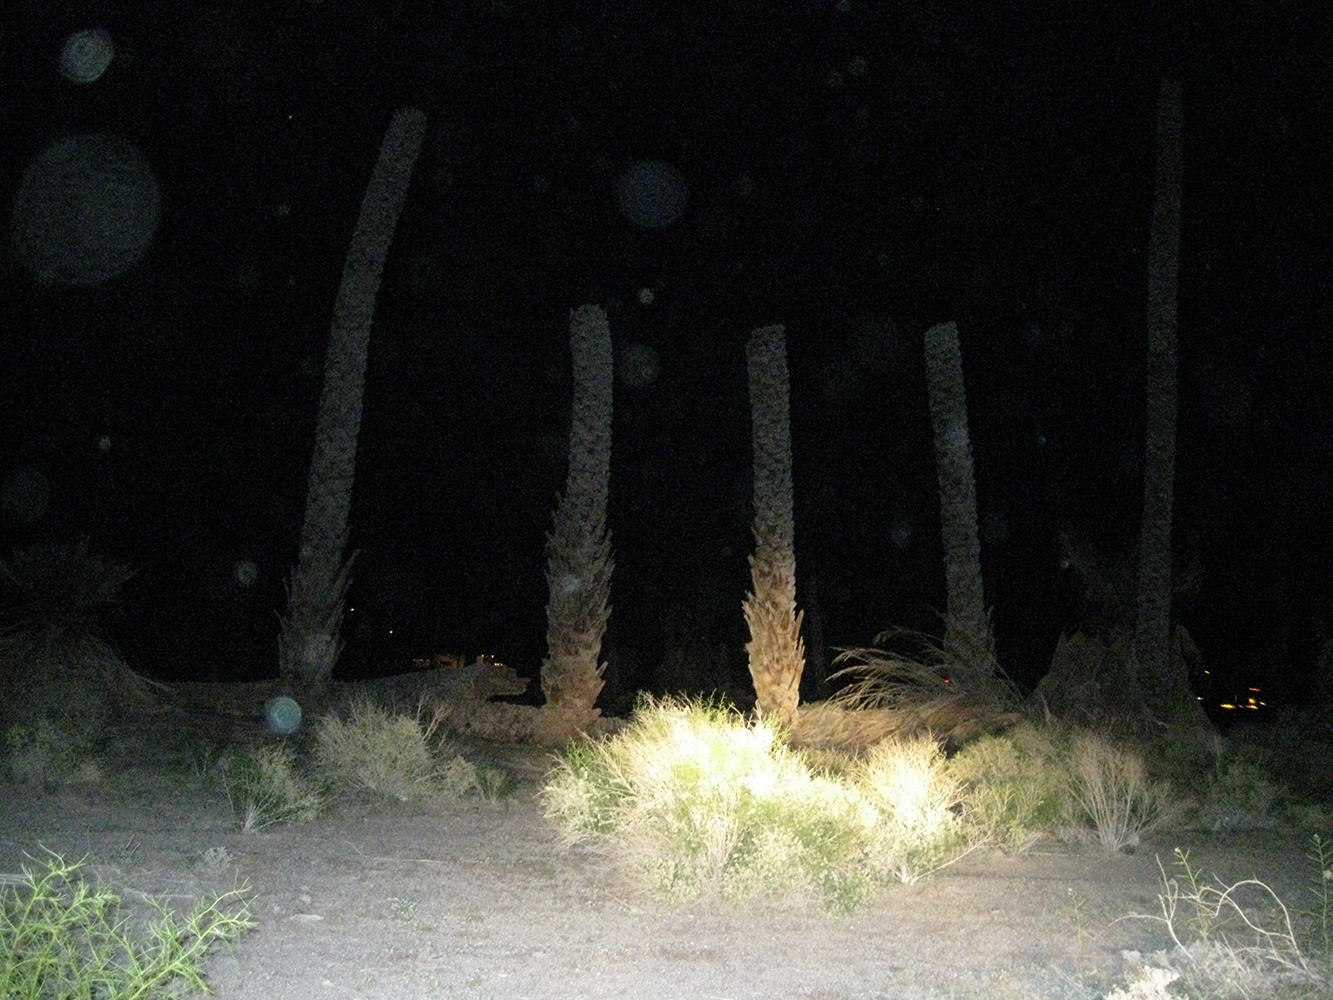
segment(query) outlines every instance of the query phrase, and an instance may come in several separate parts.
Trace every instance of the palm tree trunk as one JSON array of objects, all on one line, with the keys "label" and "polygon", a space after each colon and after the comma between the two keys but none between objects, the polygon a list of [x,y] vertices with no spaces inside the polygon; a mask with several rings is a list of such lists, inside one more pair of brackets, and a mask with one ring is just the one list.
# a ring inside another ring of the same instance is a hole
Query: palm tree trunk
[{"label": "palm tree trunk", "polygon": [[298,557],[289,584],[287,614],[280,619],[279,654],[280,675],[285,682],[314,692],[326,685],[341,650],[340,630],[353,555],[345,558],[368,344],[383,268],[424,136],[426,115],[415,108],[402,108],[394,116],[385,137],[357,220],[334,308]]},{"label": "palm tree trunk", "polygon": [[1170,656],[1173,486],[1177,411],[1177,308],[1183,165],[1183,116],[1181,87],[1178,81],[1162,81],[1157,112],[1156,185],[1149,248],[1148,350],[1146,376],[1146,416],[1143,514],[1140,533],[1136,615],[1132,649],[1133,674],[1149,715],[1165,724],[1184,723],[1195,727],[1207,722],[1180,669]]},{"label": "palm tree trunk", "polygon": [[573,357],[574,397],[567,486],[554,514],[552,531],[548,536],[548,653],[540,672],[545,702],[540,711],[535,733],[541,742],[558,743],[588,730],[601,714],[594,704],[603,686],[604,665],[598,661],[610,611],[608,604],[613,562],[606,524],[611,448],[613,365],[611,338],[606,314],[600,307],[586,305],[571,312],[571,349]]},{"label": "palm tree trunk", "polygon": [[747,595],[742,608],[752,638],[746,646],[759,715],[789,727],[795,721],[805,657],[800,635],[802,616],[796,610],[793,492],[789,405],[790,386],[783,325],[774,325],[753,330],[747,348],[754,459],[754,520],[755,552],[750,558],[753,591]]},{"label": "palm tree trunk", "polygon": [[980,556],[975,480],[970,445],[967,407],[957,325],[952,322],[932,326],[925,335],[928,388],[940,490],[941,527],[945,559],[947,601],[944,646],[953,661],[973,669],[978,678],[992,676],[994,665],[994,645],[986,610]]}]

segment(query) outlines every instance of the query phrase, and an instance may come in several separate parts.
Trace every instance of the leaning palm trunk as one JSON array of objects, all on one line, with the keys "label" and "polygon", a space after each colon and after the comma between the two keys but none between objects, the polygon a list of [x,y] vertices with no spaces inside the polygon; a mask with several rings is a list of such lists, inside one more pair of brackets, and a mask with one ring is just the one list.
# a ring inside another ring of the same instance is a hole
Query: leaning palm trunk
[{"label": "leaning palm trunk", "polygon": [[939,485],[942,535],[945,558],[947,603],[944,648],[953,662],[970,667],[976,674],[990,676],[994,667],[994,646],[986,610],[981,570],[975,482],[970,443],[966,398],[957,325],[952,322],[935,325],[924,334],[930,410],[933,425]]},{"label": "leaning palm trunk", "polygon": [[1183,165],[1181,88],[1179,82],[1164,80],[1160,90],[1157,121],[1156,186],[1149,249],[1148,351],[1146,377],[1146,417],[1143,514],[1140,533],[1136,612],[1132,650],[1133,673],[1147,712],[1160,723],[1196,729],[1207,727],[1207,721],[1189,687],[1180,665],[1173,661],[1170,650],[1171,629],[1172,567],[1171,533],[1177,404],[1176,371],[1177,302]]},{"label": "leaning palm trunk", "polygon": [[345,265],[333,315],[298,558],[289,583],[287,615],[280,620],[279,652],[280,676],[286,682],[314,692],[324,687],[341,650],[340,631],[352,557],[345,557],[368,343],[383,268],[424,136],[425,114],[415,108],[402,108],[392,119],[365,195]]},{"label": "leaning palm trunk", "polygon": [[804,649],[800,634],[802,615],[796,611],[793,496],[789,406],[789,381],[783,325],[774,325],[753,330],[747,347],[754,458],[755,552],[750,558],[753,590],[742,603],[751,638],[747,646],[749,668],[755,688],[757,713],[788,727],[794,723],[799,702],[799,686],[804,667]]},{"label": "leaning palm trunk", "polygon": [[542,665],[541,682],[546,700],[540,711],[535,733],[541,742],[561,742],[589,729],[600,715],[595,703],[603,685],[604,664],[599,664],[600,648],[610,612],[608,603],[613,564],[606,520],[610,469],[613,368],[611,339],[606,314],[600,307],[585,305],[571,313],[571,349],[573,357],[574,399],[567,486],[553,516],[553,527],[547,541],[549,598],[548,607],[548,654]]}]

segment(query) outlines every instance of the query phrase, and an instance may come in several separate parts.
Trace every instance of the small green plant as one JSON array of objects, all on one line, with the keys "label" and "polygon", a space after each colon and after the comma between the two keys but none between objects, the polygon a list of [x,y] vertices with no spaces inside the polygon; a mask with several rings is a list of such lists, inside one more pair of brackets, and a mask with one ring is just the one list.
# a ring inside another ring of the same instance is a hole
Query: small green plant
[{"label": "small green plant", "polygon": [[488,801],[497,801],[513,794],[516,789],[516,785],[512,775],[508,770],[502,767],[482,763],[476,765],[476,787],[482,798]]},{"label": "small green plant", "polygon": [[432,733],[411,715],[392,713],[367,700],[352,704],[345,719],[332,714],[321,719],[315,731],[315,759],[317,771],[335,788],[345,791],[367,790],[403,801],[414,800],[449,801],[464,795],[479,784],[475,766],[460,756],[444,759],[429,746]]},{"label": "small green plant", "polygon": [[253,833],[276,823],[309,821],[320,813],[324,804],[323,794],[297,773],[294,750],[285,744],[252,746],[225,761],[223,779],[233,812],[242,830]]},{"label": "small green plant", "polygon": [[1306,929],[1305,939],[1307,953],[1313,955],[1320,966],[1322,979],[1326,983],[1333,983],[1333,846],[1318,833],[1311,837],[1311,850],[1306,856],[1314,871],[1313,905],[1300,913],[1301,923]]},{"label": "small green plant", "polygon": [[219,845],[207,849],[201,854],[195,865],[196,870],[204,877],[216,879],[229,871],[236,864],[236,859],[225,846]]},{"label": "small green plant", "polygon": [[1077,892],[1072,886],[1066,889],[1070,902],[1071,919],[1074,925],[1075,937],[1078,943],[1080,952],[1084,952],[1093,940],[1093,935],[1088,925],[1087,914],[1088,899]]},{"label": "small green plant", "polygon": [[135,936],[130,921],[120,916],[120,898],[105,888],[89,886],[80,875],[82,862],[68,863],[51,851],[44,866],[24,867],[22,876],[3,876],[0,891],[0,997],[24,1000],[51,997],[150,1000],[187,990],[207,992],[202,972],[206,952],[215,942],[233,940],[255,924],[249,919],[250,895],[248,885],[201,901],[183,919],[157,900],[147,900],[157,917]]},{"label": "small green plant", "polygon": [[1090,825],[1101,845],[1111,851],[1120,851],[1137,846],[1142,835],[1160,826],[1176,813],[1169,784],[1150,780],[1142,757],[1130,748],[1120,746],[1096,732],[1079,732],[1072,737],[1067,763],[1069,778],[1068,792],[1073,821],[1079,827]]}]

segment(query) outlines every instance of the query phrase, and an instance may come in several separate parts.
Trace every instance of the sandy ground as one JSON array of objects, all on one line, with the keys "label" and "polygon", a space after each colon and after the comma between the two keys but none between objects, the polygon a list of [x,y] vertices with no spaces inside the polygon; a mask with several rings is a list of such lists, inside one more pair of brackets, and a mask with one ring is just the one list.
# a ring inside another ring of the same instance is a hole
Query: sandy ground
[{"label": "sandy ground", "polygon": [[475,743],[463,751],[505,763],[520,780],[516,794],[496,803],[471,797],[447,808],[368,797],[343,800],[315,821],[248,834],[237,829],[221,784],[170,758],[173,741],[164,734],[154,756],[139,749],[108,758],[100,781],[46,790],[0,784],[0,873],[12,874],[45,847],[71,860],[87,856],[87,871],[118,889],[164,897],[182,908],[243,881],[253,889],[255,929],[212,955],[206,974],[215,996],[237,1000],[464,998],[637,998],[850,1000],[854,998],[1090,998],[1102,996],[1123,975],[1122,950],[1150,951],[1166,943],[1159,924],[1122,918],[1131,913],[1157,914],[1160,860],[1169,867],[1175,847],[1187,847],[1197,866],[1228,881],[1256,875],[1291,893],[1302,891],[1304,844],[1295,834],[1158,834],[1131,855],[1109,855],[1097,848],[1044,841],[1023,857],[977,851],[925,883],[884,889],[852,916],[828,916],[800,901],[741,908],[710,900],[670,906],[636,892],[590,851],[561,851],[535,800],[542,756]]}]

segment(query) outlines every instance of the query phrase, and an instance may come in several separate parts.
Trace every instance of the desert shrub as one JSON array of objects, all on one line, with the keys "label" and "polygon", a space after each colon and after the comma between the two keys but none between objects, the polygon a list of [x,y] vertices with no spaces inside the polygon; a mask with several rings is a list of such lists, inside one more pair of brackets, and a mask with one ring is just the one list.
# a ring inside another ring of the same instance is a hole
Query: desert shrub
[{"label": "desert shrub", "polygon": [[92,741],[87,732],[45,717],[40,717],[28,723],[14,723],[6,732],[7,765],[16,782],[30,786],[47,785],[65,782],[96,781],[100,776],[100,769],[91,755]]},{"label": "desert shrub", "polygon": [[1197,818],[1197,824],[1213,831],[1264,828],[1277,825],[1279,812],[1288,802],[1290,796],[1286,787],[1273,779],[1267,767],[1244,746],[1225,748],[1219,745],[1214,768],[1209,778]]},{"label": "desert shrub", "polygon": [[207,991],[201,970],[207,950],[216,942],[233,940],[250,927],[248,886],[202,900],[183,919],[154,898],[147,901],[156,916],[139,935],[132,933],[134,925],[120,916],[120,899],[106,888],[90,886],[80,876],[81,863],[68,863],[53,853],[42,868],[25,866],[17,882],[0,886],[0,998],[86,997],[147,998]]},{"label": "desert shrub", "polygon": [[295,754],[289,744],[251,746],[223,762],[222,771],[224,783],[233,812],[240,827],[247,832],[253,832],[278,823],[307,821],[320,814],[325,800],[320,791],[297,772]]},{"label": "desert shrub", "polygon": [[1120,851],[1137,845],[1142,835],[1160,826],[1177,813],[1168,783],[1150,780],[1143,757],[1127,745],[1119,744],[1096,732],[1080,731],[1071,736],[1065,765],[1068,771],[1068,817],[1076,829],[1090,829],[1102,846],[1111,851]]},{"label": "desert shrub", "polygon": [[[713,892],[734,900],[766,895],[816,895],[828,909],[843,910],[856,906],[878,879],[914,879],[937,867],[957,844],[958,826],[947,806],[955,800],[941,788],[943,756],[932,740],[885,749],[841,774],[814,766],[763,722],[749,722],[724,703],[670,699],[641,702],[630,725],[610,738],[577,742],[562,752],[542,791],[545,814],[558,825],[567,843],[591,840],[657,892],[676,899]],[[900,764],[900,756],[916,753],[910,764]]]},{"label": "desert shrub", "polygon": [[471,763],[458,756],[445,757],[430,747],[431,734],[414,716],[389,711],[369,701],[356,702],[349,708],[346,718],[328,714],[316,726],[314,755],[316,769],[331,786],[343,792],[364,790],[403,800],[449,800],[458,798],[477,786],[477,772]]},{"label": "desert shrub", "polygon": [[878,815],[869,830],[868,863],[874,875],[907,883],[917,882],[955,859],[967,843],[967,835],[955,810],[961,799],[961,786],[951,775],[943,750],[932,737],[921,736],[904,739],[890,738],[872,747],[858,774],[857,789]]},{"label": "desert shrub", "polygon": [[1031,725],[1022,725],[1001,736],[985,736],[961,749],[949,762],[948,775],[961,787],[962,821],[972,842],[992,844],[1006,851],[1021,852],[1059,825],[1067,782],[1055,741]]}]

